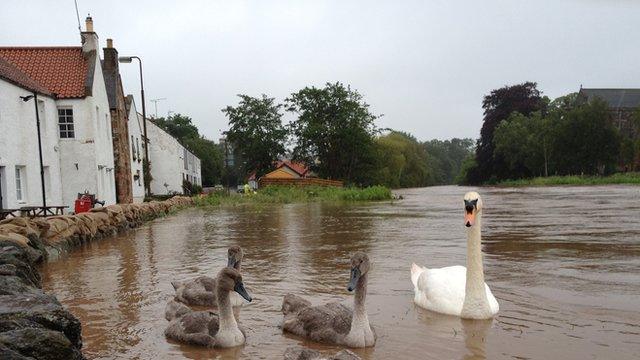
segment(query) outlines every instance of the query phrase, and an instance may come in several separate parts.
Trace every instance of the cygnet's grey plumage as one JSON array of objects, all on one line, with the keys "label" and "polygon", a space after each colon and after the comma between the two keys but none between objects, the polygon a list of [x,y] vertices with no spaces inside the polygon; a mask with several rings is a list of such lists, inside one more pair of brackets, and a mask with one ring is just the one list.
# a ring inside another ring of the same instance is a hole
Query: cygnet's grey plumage
[{"label": "cygnet's grey plumage", "polygon": [[[173,281],[172,284],[176,292],[175,299],[180,302],[189,305],[216,307],[217,303],[215,290],[216,284],[216,278],[205,276],[200,276],[192,280],[184,282]],[[243,252],[240,246],[233,246],[228,249],[228,266],[234,268],[241,273],[241,265],[243,257]],[[231,294],[231,302],[232,306],[241,306],[245,303],[239,295]]]},{"label": "cygnet's grey plumage", "polygon": [[245,289],[240,273],[233,268],[225,267],[220,272],[216,280],[216,289],[219,315],[209,311],[190,311],[171,320],[165,332],[166,337],[175,341],[187,344],[209,347],[232,347],[244,344],[246,339],[244,331],[237,324],[229,299],[230,292],[235,291],[244,297],[248,301],[252,301]]},{"label": "cygnet's grey plumage", "polygon": [[339,352],[332,356],[326,356],[322,354],[318,351],[305,348],[301,347],[291,347],[286,350],[284,356],[284,360],[362,360],[359,356],[349,350],[343,350]]},{"label": "cygnet's grey plumage", "polygon": [[354,308],[352,309],[339,302],[332,302],[317,306],[311,306],[310,302],[298,296],[290,294],[286,295],[283,301],[282,310],[284,315],[283,330],[318,342],[342,345],[356,348],[373,346],[377,338],[369,323],[365,307],[365,302],[369,264],[369,258],[365,253],[357,252],[351,259],[351,280],[349,284],[349,291],[355,290]]}]

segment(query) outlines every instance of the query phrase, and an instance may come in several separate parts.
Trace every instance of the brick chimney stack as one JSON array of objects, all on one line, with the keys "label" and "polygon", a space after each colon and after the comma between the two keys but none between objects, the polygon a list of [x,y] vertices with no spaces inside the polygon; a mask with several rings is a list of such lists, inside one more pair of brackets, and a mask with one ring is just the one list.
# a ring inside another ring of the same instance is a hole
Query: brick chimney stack
[{"label": "brick chimney stack", "polygon": [[81,33],[83,53],[88,53],[92,51],[98,51],[98,35],[94,32],[93,21],[91,16],[87,16],[85,23],[85,31]]},{"label": "brick chimney stack", "polygon": [[108,70],[115,70],[115,74],[119,74],[119,70],[118,53],[117,49],[113,47],[113,40],[109,38],[107,41],[107,46],[103,50],[103,69]]}]

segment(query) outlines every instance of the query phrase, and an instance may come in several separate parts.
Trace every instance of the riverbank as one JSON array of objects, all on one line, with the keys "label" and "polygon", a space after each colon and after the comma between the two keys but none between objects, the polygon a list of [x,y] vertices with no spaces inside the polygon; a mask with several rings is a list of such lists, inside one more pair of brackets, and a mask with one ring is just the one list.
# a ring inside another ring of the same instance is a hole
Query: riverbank
[{"label": "riverbank", "polygon": [[7,219],[0,221],[0,350],[1,358],[20,359],[81,360],[85,358],[81,351],[82,346],[81,327],[80,321],[62,306],[55,296],[42,291],[41,275],[36,266],[50,259],[85,243],[111,236],[127,229],[139,226],[144,222],[162,216],[193,204],[193,199],[188,197],[175,197],[165,201],[136,204],[113,205],[76,215],[65,215],[32,219],[20,217]]},{"label": "riverbank", "polygon": [[561,176],[539,177],[528,179],[508,180],[497,183],[495,186],[504,187],[537,186],[577,185],[575,186],[586,185],[600,185],[621,184],[640,185],[640,173],[636,172],[632,173],[618,173],[608,176]]},{"label": "riverbank", "polygon": [[211,206],[245,204],[268,204],[273,203],[277,204],[294,203],[315,202],[322,201],[345,202],[381,201],[393,199],[393,195],[390,189],[383,186],[375,186],[363,188],[313,187],[297,187],[275,186],[269,186],[252,194],[242,195],[218,193],[213,193],[207,196],[195,198],[195,204],[199,206]]}]

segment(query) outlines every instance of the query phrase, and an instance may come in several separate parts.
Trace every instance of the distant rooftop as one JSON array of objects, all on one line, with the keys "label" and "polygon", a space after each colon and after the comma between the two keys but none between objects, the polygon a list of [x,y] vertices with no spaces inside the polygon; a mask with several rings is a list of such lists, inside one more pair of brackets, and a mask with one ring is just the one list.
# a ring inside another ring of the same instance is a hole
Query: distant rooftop
[{"label": "distant rooftop", "polygon": [[640,107],[640,89],[609,89],[587,88],[580,88],[579,97],[582,100],[590,101],[596,98],[599,98],[607,103],[610,108],[636,108]]}]

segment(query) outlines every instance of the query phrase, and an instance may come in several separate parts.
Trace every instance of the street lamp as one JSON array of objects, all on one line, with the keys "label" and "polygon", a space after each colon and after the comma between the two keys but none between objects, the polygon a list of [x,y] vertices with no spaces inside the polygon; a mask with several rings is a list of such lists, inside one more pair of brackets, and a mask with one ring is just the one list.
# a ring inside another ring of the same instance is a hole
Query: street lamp
[{"label": "street lamp", "polygon": [[[144,90],[143,78],[142,63],[141,59],[137,56],[122,56],[118,58],[120,63],[131,63],[133,59],[137,59],[139,63],[139,67],[141,87],[142,112],[143,118],[143,129],[145,157],[149,170],[151,165],[148,152],[148,144],[146,116],[146,112]],[[149,181],[145,181],[145,192],[147,196],[150,196]]]},{"label": "street lamp", "polygon": [[42,151],[40,123],[39,114],[38,104],[37,93],[34,91],[32,95],[24,96],[19,97],[25,102],[34,99],[36,117],[38,145],[40,166],[41,183],[41,187],[43,208],[44,214],[46,214],[46,195],[45,186],[44,171]]}]

